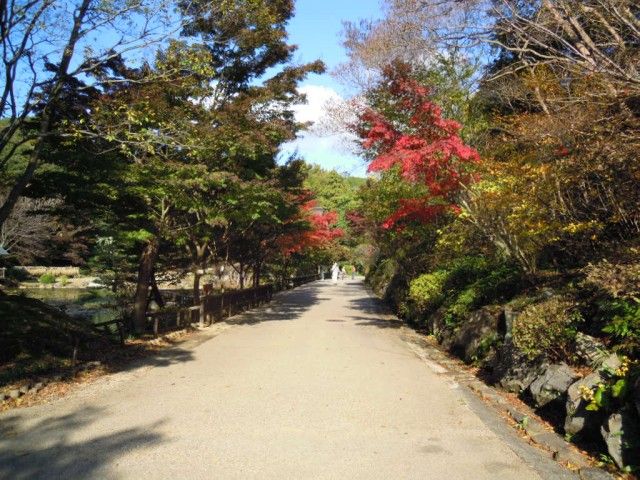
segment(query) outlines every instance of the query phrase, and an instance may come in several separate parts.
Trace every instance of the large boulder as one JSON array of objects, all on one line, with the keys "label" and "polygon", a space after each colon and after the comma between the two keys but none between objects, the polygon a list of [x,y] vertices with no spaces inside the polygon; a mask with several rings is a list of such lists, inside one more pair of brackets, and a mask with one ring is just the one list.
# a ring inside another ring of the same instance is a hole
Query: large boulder
[{"label": "large boulder", "polygon": [[594,337],[578,332],[575,339],[575,348],[577,356],[588,365],[595,366],[601,364],[609,355],[604,344]]},{"label": "large boulder", "polygon": [[492,372],[491,379],[493,383],[498,384],[503,388],[508,391],[516,393],[520,393],[527,389],[538,376],[543,373],[549,363],[542,358],[532,361],[525,355],[511,342],[506,342],[501,346],[492,362]]},{"label": "large boulder", "polygon": [[622,469],[626,466],[636,466],[640,465],[640,430],[637,425],[638,419],[634,411],[622,411],[608,416],[605,420],[601,428],[601,434],[603,439],[606,444],[609,455],[614,461],[618,467]]},{"label": "large boulder", "polygon": [[446,307],[442,306],[433,313],[428,317],[426,322],[429,333],[433,334],[440,342],[442,335],[448,329],[445,320]]},{"label": "large boulder", "polygon": [[598,428],[602,420],[602,412],[598,411],[590,411],[586,410],[587,403],[582,397],[582,389],[585,387],[592,390],[599,384],[603,382],[609,371],[617,369],[621,364],[621,360],[614,354],[606,358],[602,363],[600,369],[588,375],[574,383],[570,386],[567,392],[566,415],[564,429],[567,434],[575,435],[579,434],[583,436],[593,436],[598,433]]},{"label": "large boulder", "polygon": [[534,401],[536,407],[542,407],[564,396],[569,388],[579,377],[576,372],[564,363],[549,365],[542,375],[538,376],[529,387],[529,391]]},{"label": "large boulder", "polygon": [[472,312],[457,329],[452,337],[449,349],[451,352],[460,357],[466,362],[472,362],[484,356],[488,350],[488,346],[498,338],[502,319],[502,308],[494,306],[488,306]]}]

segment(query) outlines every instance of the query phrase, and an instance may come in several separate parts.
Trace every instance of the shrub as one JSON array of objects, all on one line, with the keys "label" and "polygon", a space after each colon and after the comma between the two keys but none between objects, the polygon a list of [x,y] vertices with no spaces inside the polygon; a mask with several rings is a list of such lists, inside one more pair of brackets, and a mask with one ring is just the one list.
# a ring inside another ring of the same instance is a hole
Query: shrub
[{"label": "shrub", "polygon": [[376,294],[386,297],[387,290],[394,277],[397,277],[398,265],[396,261],[392,259],[384,259],[373,266],[368,275],[366,280]]},{"label": "shrub", "polygon": [[62,286],[66,286],[70,281],[68,276],[64,275],[61,275],[57,280]]},{"label": "shrub", "polygon": [[488,274],[491,268],[490,264],[484,257],[462,257],[450,263],[447,269],[449,272],[445,287],[446,290],[450,290],[459,291],[471,283]]},{"label": "shrub", "polygon": [[574,303],[561,297],[553,297],[541,302],[530,305],[518,316],[513,325],[513,339],[515,344],[528,358],[533,359],[542,356],[546,356],[553,360],[565,360],[572,357],[572,348],[577,331],[576,326],[581,319]]},{"label": "shrub", "polygon": [[471,286],[463,290],[460,294],[456,296],[452,304],[448,307],[444,317],[446,325],[453,326],[459,322],[462,318],[473,310],[481,303],[479,300],[480,294],[476,285],[471,285]]},{"label": "shrub", "polygon": [[606,323],[603,332],[611,335],[616,343],[613,349],[632,355],[636,355],[640,353],[640,300],[627,300],[617,299],[612,301],[606,301],[600,302],[599,307],[601,318]]},{"label": "shrub", "polygon": [[630,299],[640,297],[640,263],[624,264],[613,264],[605,260],[595,264],[591,264],[584,269],[587,282],[605,291],[614,298],[621,298]]},{"label": "shrub", "polygon": [[39,278],[39,283],[45,284],[47,285],[54,284],[56,281],[56,276],[51,273],[43,273]]},{"label": "shrub", "polygon": [[[456,325],[461,319],[472,311],[483,306],[494,303],[500,300],[508,300],[523,287],[522,276],[519,270],[514,267],[508,265],[496,266],[487,274],[479,278],[462,290],[454,299],[445,314],[445,322],[449,325]],[[469,279],[472,279],[472,273],[468,272]],[[475,270],[479,273],[482,270]],[[489,268],[488,264],[485,268]]]},{"label": "shrub", "polygon": [[438,270],[434,272],[421,275],[410,282],[409,291],[409,298],[416,306],[420,310],[424,313],[432,312],[441,305],[445,298],[445,292],[444,287],[449,277],[449,272],[446,270]]}]

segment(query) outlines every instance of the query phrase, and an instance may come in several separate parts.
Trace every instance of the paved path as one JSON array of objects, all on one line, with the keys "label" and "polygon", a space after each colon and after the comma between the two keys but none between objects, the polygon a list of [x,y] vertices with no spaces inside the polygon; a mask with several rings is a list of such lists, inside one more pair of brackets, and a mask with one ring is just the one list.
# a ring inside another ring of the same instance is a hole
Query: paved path
[{"label": "paved path", "polygon": [[562,470],[516,437],[466,392],[417,357],[401,339],[396,325],[377,313],[376,304],[357,280],[334,286],[329,282],[317,282],[281,295],[268,307],[243,316],[243,323],[231,326],[215,336],[207,332],[164,354],[149,365],[99,380],[71,397],[46,405],[11,412],[0,416],[0,477],[14,480],[38,478],[179,479],[482,479],[515,479],[562,478]]}]

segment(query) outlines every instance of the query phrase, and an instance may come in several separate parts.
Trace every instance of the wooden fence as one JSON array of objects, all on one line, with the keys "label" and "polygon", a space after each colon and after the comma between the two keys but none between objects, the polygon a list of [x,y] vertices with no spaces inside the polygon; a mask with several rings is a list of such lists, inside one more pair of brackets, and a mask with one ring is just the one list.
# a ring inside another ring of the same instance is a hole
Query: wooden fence
[{"label": "wooden fence", "polygon": [[[208,325],[264,304],[270,302],[275,290],[274,286],[270,284],[254,288],[239,290],[234,290],[218,294],[202,296],[200,305],[189,307],[170,307],[147,313],[147,331],[151,332],[156,336],[162,333],[189,327],[195,324],[202,326]],[[119,319],[93,325],[102,332],[117,339],[120,343],[124,343],[126,332],[126,324],[123,320]],[[280,289],[289,289],[320,279],[319,274],[290,278]]]}]

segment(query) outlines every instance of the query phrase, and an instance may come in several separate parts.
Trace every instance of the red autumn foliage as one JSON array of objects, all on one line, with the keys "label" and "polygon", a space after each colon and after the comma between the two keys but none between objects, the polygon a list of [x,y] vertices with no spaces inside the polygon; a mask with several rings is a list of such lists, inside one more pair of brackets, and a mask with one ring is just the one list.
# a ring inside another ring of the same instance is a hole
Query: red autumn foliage
[{"label": "red autumn foliage", "polygon": [[394,101],[395,106],[408,120],[400,128],[397,121],[386,117],[383,113],[369,109],[359,117],[365,127],[360,130],[364,148],[374,150],[376,155],[369,165],[369,172],[386,171],[398,165],[402,176],[407,182],[424,184],[428,190],[427,196],[401,200],[398,210],[383,223],[384,228],[392,228],[402,220],[429,222],[446,211],[456,211],[460,208],[454,202],[456,193],[473,178],[468,165],[481,161],[478,152],[464,143],[460,136],[461,125],[456,121],[442,118],[442,109],[430,100],[430,90],[410,77],[410,68],[399,63],[385,68],[384,88]]},{"label": "red autumn foliage", "polygon": [[337,212],[319,212],[315,210],[318,206],[315,200],[306,201],[301,207],[300,212],[301,217],[308,221],[311,227],[310,229],[301,231],[283,237],[280,242],[280,246],[284,254],[288,255],[308,249],[313,248],[319,248],[344,235],[343,229],[333,227],[337,223],[338,217]]}]

